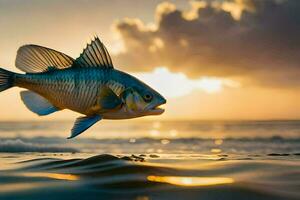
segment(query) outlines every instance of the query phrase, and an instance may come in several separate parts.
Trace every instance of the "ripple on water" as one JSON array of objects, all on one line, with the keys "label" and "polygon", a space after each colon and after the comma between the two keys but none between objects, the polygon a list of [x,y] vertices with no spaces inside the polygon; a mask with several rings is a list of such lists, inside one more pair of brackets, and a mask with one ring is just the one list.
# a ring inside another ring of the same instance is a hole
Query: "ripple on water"
[{"label": "ripple on water", "polygon": [[[201,197],[201,199],[265,199],[294,199],[299,197],[298,190],[300,183],[300,173],[299,169],[300,164],[296,161],[291,161],[283,162],[279,160],[229,160],[230,155],[220,153],[217,157],[225,160],[208,160],[199,162],[196,160],[189,162],[186,160],[175,160],[171,163],[163,164],[158,162],[154,163],[151,161],[159,161],[164,158],[154,159],[148,155],[138,156],[134,155],[126,157],[109,155],[106,154],[94,156],[84,159],[79,159],[37,158],[16,163],[18,169],[8,170],[0,174],[0,199],[14,198],[17,199],[40,199],[42,195],[46,199],[51,197],[57,199],[63,199],[69,197],[73,199],[80,199],[84,196],[89,199],[96,199],[99,195],[105,199],[120,199],[119,192],[122,192],[122,199],[136,199],[139,197],[146,197],[149,199],[154,199],[158,196],[164,199],[198,199],[195,197]],[[143,162],[148,159],[152,162]]]}]

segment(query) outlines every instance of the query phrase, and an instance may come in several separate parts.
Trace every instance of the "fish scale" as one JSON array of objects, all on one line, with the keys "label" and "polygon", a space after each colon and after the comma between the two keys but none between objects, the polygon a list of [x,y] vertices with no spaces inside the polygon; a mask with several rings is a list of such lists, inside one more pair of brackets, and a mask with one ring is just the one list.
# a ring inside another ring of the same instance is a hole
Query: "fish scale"
[{"label": "fish scale", "polygon": [[[97,69],[88,70],[83,68],[76,69],[68,69],[62,70],[58,72],[47,72],[38,74],[16,75],[16,85],[28,89],[37,93],[45,97],[51,101],[55,106],[61,109],[69,108],[69,109],[85,114],[89,114],[89,109],[96,104],[96,100],[100,90],[102,86],[106,85],[110,86],[108,83],[110,76],[109,72],[105,70]],[[120,88],[112,87],[113,90],[120,92]]]}]

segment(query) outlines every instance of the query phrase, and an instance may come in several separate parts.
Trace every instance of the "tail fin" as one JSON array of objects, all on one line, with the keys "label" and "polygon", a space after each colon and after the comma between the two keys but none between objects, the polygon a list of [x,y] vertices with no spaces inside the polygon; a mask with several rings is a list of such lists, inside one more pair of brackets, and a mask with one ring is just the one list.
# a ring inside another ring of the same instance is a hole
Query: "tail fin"
[{"label": "tail fin", "polygon": [[14,86],[14,73],[3,69],[1,67],[0,70],[0,92],[1,92]]}]

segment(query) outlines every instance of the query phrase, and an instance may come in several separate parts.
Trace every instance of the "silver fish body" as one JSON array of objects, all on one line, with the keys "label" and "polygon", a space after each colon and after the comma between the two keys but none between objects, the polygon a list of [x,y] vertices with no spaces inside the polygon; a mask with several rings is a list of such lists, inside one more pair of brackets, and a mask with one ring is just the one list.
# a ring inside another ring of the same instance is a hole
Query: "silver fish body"
[{"label": "silver fish body", "polygon": [[16,61],[16,66],[21,70],[26,72],[26,74],[17,74],[0,68],[0,92],[15,86],[29,90],[21,92],[22,99],[28,109],[39,115],[47,115],[60,110],[68,109],[86,115],[77,119],[71,133],[70,138],[77,136],[98,121],[102,119],[126,119],[150,115],[159,115],[165,111],[158,107],[167,101],[156,91],[138,79],[124,72],[114,69],[111,59],[105,47],[97,37],[86,48],[80,56],[75,60],[64,54],[48,48],[34,45],[28,45],[24,46],[19,49]]},{"label": "silver fish body", "polygon": [[34,74],[16,75],[16,85],[20,87],[28,89],[37,93],[46,98],[53,103],[53,105],[60,109],[69,109],[81,113],[85,115],[90,115],[95,114],[101,110],[95,110],[94,107],[97,106],[97,97],[100,91],[104,86],[108,86],[113,89],[116,93],[120,94],[124,90],[124,86],[117,82],[113,80],[112,70],[101,69],[95,68],[89,69],[83,68],[73,69],[71,68],[58,71],[52,71],[38,74]]},{"label": "silver fish body", "polygon": [[124,104],[118,109],[110,110],[109,112],[105,112],[97,100],[102,89],[108,87],[118,96],[122,94],[126,88],[131,88],[138,84],[138,80],[128,74],[114,69],[90,68],[71,68],[57,71],[54,70],[47,72],[35,74],[16,74],[15,78],[16,82],[15,81],[16,86],[30,90],[46,98],[56,107],[61,110],[68,109],[88,116],[98,114],[102,114],[104,119],[124,119],[138,117],[141,116],[127,113],[128,109]]}]

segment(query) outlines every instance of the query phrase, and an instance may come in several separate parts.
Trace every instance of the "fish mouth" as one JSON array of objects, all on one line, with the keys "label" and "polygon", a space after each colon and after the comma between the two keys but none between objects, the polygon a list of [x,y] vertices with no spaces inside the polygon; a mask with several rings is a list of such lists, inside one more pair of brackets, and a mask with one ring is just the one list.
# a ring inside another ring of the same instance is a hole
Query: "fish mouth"
[{"label": "fish mouth", "polygon": [[162,108],[162,105],[158,105],[160,106],[157,106],[151,109],[151,113],[158,115],[162,114],[162,112],[163,114],[165,110],[166,109]]},{"label": "fish mouth", "polygon": [[164,110],[164,106],[166,102],[167,101],[164,101],[154,106],[153,108],[149,109],[151,115],[159,115],[163,113],[164,113],[165,109]]}]

